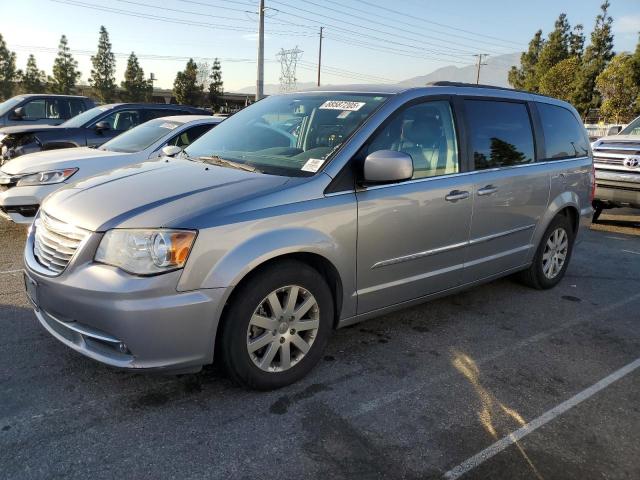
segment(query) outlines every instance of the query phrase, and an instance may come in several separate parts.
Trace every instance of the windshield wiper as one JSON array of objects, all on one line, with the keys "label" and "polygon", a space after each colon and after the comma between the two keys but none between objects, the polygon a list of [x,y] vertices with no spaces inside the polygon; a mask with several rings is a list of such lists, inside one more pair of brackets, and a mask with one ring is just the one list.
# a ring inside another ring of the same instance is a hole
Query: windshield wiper
[{"label": "windshield wiper", "polygon": [[221,166],[227,166],[233,168],[240,169],[246,171],[261,173],[258,169],[250,165],[222,158],[216,155],[210,156],[202,156],[198,157],[206,162]]}]

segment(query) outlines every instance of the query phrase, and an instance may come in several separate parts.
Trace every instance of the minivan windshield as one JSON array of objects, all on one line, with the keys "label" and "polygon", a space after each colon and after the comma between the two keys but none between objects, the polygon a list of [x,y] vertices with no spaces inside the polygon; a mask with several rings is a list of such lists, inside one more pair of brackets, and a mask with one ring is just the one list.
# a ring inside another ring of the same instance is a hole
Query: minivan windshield
[{"label": "minivan windshield", "polygon": [[247,169],[254,169],[263,173],[288,176],[309,176],[318,171],[333,152],[387,99],[388,95],[380,94],[319,92],[315,93],[291,94],[269,97],[258,102],[230,117],[185,149],[185,154],[191,158],[229,166],[241,164]]},{"label": "minivan windshield", "polygon": [[24,100],[24,97],[16,96],[18,97],[13,97],[8,99],[1,103],[0,104],[0,116],[4,115],[15,107],[21,102]]},{"label": "minivan windshield", "polygon": [[71,118],[60,125],[67,128],[79,128],[96,118],[103,113],[114,107],[111,106],[97,106]]},{"label": "minivan windshield", "polygon": [[619,133],[619,135],[633,135],[640,136],[640,117],[639,117],[634,120],[622,130]]},{"label": "minivan windshield", "polygon": [[123,133],[102,145],[99,149],[108,151],[128,153],[138,152],[149,147],[157,141],[169,134],[182,124],[178,122],[160,119],[156,119],[147,122]]}]

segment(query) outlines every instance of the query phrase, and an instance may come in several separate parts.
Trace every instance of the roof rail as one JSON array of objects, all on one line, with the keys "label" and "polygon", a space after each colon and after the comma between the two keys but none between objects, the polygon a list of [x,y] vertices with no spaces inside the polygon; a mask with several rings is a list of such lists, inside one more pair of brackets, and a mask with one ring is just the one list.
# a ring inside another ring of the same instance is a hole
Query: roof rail
[{"label": "roof rail", "polygon": [[502,90],[536,95],[544,97],[553,98],[547,95],[542,94],[525,90],[513,89],[511,88],[492,85],[480,84],[467,83],[463,82],[443,81],[435,81],[427,83],[427,86],[440,86],[461,87],[480,88]]}]

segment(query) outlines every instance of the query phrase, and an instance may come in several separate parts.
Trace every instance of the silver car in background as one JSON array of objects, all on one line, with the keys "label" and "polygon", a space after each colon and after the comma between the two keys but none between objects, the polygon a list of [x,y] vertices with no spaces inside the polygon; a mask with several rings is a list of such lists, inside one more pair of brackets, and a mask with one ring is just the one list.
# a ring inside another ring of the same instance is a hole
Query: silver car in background
[{"label": "silver car in background", "polygon": [[102,172],[158,158],[166,154],[175,155],[224,119],[219,117],[190,115],[163,117],[146,122],[125,132],[97,148],[83,147],[48,150],[21,156],[10,161],[0,167],[0,215],[16,223],[28,224],[32,222],[42,200],[49,194],[65,185]]},{"label": "silver car in background", "polygon": [[40,322],[58,340],[87,356],[113,366],[141,370],[192,371],[219,358],[235,381],[256,389],[278,388],[300,379],[317,363],[333,329],[515,273],[534,288],[551,288],[563,278],[580,225],[590,222],[593,187],[593,166],[587,136],[575,110],[566,102],[523,92],[449,84],[413,89],[361,87],[271,96],[239,112],[186,148],[178,157],[120,169],[67,186],[47,198],[29,234],[25,249],[26,287]]}]

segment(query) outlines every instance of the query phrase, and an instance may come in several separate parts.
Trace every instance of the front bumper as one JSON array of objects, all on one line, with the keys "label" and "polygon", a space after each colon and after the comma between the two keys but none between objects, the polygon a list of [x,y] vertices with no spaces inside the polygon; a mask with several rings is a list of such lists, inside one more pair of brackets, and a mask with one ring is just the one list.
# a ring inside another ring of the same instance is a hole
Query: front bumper
[{"label": "front bumper", "polygon": [[135,277],[113,267],[94,263],[92,257],[101,235],[93,234],[72,260],[66,270],[58,276],[45,275],[33,255],[33,232],[29,233],[25,250],[25,267],[27,275],[36,282],[35,295],[36,315],[41,324],[56,338],[69,347],[90,358],[115,367],[137,370],[155,370],[188,371],[212,362],[216,330],[224,302],[225,289],[205,289],[178,293],[176,287],[182,271],[147,277]]},{"label": "front bumper", "polygon": [[595,200],[599,201],[612,206],[628,206],[636,208],[640,208],[640,173],[596,169],[596,185]]},{"label": "front bumper", "polygon": [[15,186],[0,193],[0,214],[6,218],[16,223],[23,224],[31,224],[35,217],[37,210],[46,196],[64,186],[66,184],[61,184],[44,185],[30,186]]}]

